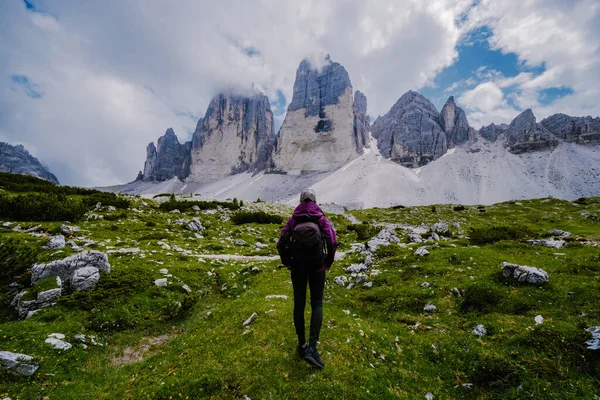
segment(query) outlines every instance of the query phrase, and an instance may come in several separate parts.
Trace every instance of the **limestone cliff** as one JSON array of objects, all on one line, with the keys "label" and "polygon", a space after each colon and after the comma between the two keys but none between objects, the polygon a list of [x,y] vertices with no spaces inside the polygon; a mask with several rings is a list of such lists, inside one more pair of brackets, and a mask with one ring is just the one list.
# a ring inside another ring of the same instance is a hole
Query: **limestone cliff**
[{"label": "limestone cliff", "polygon": [[[407,167],[418,167],[424,165],[446,153],[448,146],[447,136],[440,123],[440,115],[434,105],[422,95],[414,91],[409,91],[403,95],[385,115],[378,118],[371,127],[372,134],[378,141],[378,147],[381,155],[401,164]],[[455,119],[448,117],[448,124],[454,123]],[[450,132],[454,132],[454,126],[451,127]],[[454,113],[448,111],[449,115]]]},{"label": "limestone cliff", "polygon": [[169,128],[163,136],[158,139],[156,147],[153,142],[146,147],[147,156],[143,173],[138,174],[138,180],[149,181],[164,181],[176,177],[180,179],[185,179],[189,174],[190,169],[191,141],[181,145],[172,128]]},{"label": "limestone cliff", "polygon": [[512,152],[517,154],[520,153],[535,151],[556,147],[559,143],[555,136],[541,124],[536,122],[536,119],[531,109],[527,109],[516,117],[509,125],[507,130],[502,135],[502,139]]},{"label": "limestone cliff", "polygon": [[288,108],[286,116],[278,135],[272,158],[272,166],[274,170],[295,174],[333,170],[342,166],[360,155],[368,137],[368,125],[366,113],[366,98],[358,91],[356,107],[350,78],[344,67],[327,56],[321,69],[313,66],[308,60],[302,61],[297,69],[292,100]]},{"label": "limestone cliff", "polygon": [[456,105],[454,101],[454,97],[450,96],[442,109],[440,117],[440,124],[446,135],[448,143],[448,149],[466,143],[474,133],[474,129],[470,127],[464,110]]},{"label": "limestone cliff", "polygon": [[192,140],[189,181],[202,182],[218,179],[235,173],[265,169],[269,163],[275,139],[273,120],[273,115],[268,97],[254,87],[249,95],[239,95],[231,92],[219,94],[212,99],[204,117],[198,125]]},{"label": "limestone cliff", "polygon": [[13,146],[7,143],[0,142],[0,172],[6,172],[16,174],[22,174],[29,175],[50,181],[56,184],[59,184],[58,180],[55,175],[50,172],[47,168],[42,165],[38,159],[34,157],[21,145]]},{"label": "limestone cliff", "polygon": [[574,117],[564,114],[558,113],[544,119],[540,122],[542,126],[556,136],[569,142],[581,143],[582,144],[596,142],[600,142],[600,117],[592,118],[591,116],[581,117]]}]

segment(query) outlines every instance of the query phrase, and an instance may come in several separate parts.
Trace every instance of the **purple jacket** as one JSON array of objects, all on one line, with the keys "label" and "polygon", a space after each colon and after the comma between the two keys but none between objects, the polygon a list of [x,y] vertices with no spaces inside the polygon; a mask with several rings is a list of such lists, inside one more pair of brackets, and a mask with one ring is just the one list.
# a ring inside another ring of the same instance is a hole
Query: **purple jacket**
[{"label": "purple jacket", "polygon": [[318,205],[311,201],[304,201],[296,207],[292,215],[287,221],[281,232],[277,247],[280,248],[280,244],[285,236],[293,230],[297,223],[296,220],[301,217],[309,217],[314,218],[318,217],[318,224],[327,246],[327,254],[324,266],[318,270],[320,272],[331,267],[333,263],[336,249],[338,244],[336,233],[331,223],[326,217]]}]

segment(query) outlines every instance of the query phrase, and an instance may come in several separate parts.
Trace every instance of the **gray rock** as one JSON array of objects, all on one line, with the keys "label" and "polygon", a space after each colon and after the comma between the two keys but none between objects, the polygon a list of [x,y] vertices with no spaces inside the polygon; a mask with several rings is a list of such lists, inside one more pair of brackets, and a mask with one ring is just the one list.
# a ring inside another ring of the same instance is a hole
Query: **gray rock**
[{"label": "gray rock", "polygon": [[107,254],[118,254],[122,255],[129,254],[137,254],[141,252],[141,249],[139,248],[122,248],[115,250],[111,250],[107,251]]},{"label": "gray rock", "polygon": [[434,232],[443,233],[449,231],[449,227],[447,223],[443,222],[437,222],[431,226],[431,231]]},{"label": "gray rock", "polygon": [[427,250],[427,246],[421,246],[423,247],[419,247],[414,253],[414,255],[419,256],[425,256],[429,255],[429,251]]},{"label": "gray rock", "polygon": [[306,115],[316,116],[323,112],[325,105],[338,104],[338,99],[351,84],[349,76],[343,66],[336,62],[331,62],[328,55],[325,64],[321,69],[314,68],[306,58],[301,62],[296,73],[296,79],[294,84],[292,100],[288,107],[288,111],[302,109],[306,109]]},{"label": "gray rock", "polygon": [[478,337],[481,337],[486,335],[487,333],[487,331],[483,324],[479,324],[473,329],[472,334]]},{"label": "gray rock", "polygon": [[264,298],[267,299],[280,299],[287,300],[288,298],[288,296],[286,295],[268,295]]},{"label": "gray rock", "polygon": [[409,239],[411,243],[421,243],[425,240],[421,237],[421,235],[414,233],[416,234],[410,234]]},{"label": "gray rock", "polygon": [[512,277],[520,282],[525,282],[537,285],[540,285],[546,282],[549,278],[548,274],[544,270],[533,267],[527,266],[520,266],[516,264],[512,264],[507,262],[503,262],[502,267],[503,277]]},{"label": "gray rock", "polygon": [[258,267],[254,267],[251,269],[251,273],[254,274],[258,274],[262,272],[262,270]]},{"label": "gray rock", "polygon": [[533,245],[539,246],[543,246],[553,248],[559,249],[564,247],[567,243],[563,240],[545,239],[541,240],[528,240],[527,242]]},{"label": "gray rock", "polygon": [[[80,231],[80,227],[76,226],[66,225],[62,224],[60,228],[62,234],[66,236],[69,236],[74,233]],[[101,204],[102,203],[98,203],[97,206]]]},{"label": "gray rock", "polygon": [[99,269],[93,266],[88,266],[79,269],[75,271],[71,279],[71,286],[74,291],[81,291],[93,289],[99,281],[100,277],[99,273]]},{"label": "gray rock", "polygon": [[198,218],[193,218],[193,220],[183,228],[193,232],[200,233],[204,228]]},{"label": "gray rock", "polygon": [[190,287],[186,284],[185,283],[182,287],[182,289],[188,293],[191,293],[192,291]]},{"label": "gray rock", "polygon": [[546,118],[541,121],[541,125],[557,137],[565,140],[569,142],[582,143],[596,142],[600,141],[600,117],[592,118],[591,116],[581,117],[574,117],[559,113]]},{"label": "gray rock", "polygon": [[243,326],[245,327],[251,324],[256,317],[258,317],[258,314],[255,312],[253,312],[249,318],[243,322]]},{"label": "gray rock", "polygon": [[394,229],[392,228],[385,228],[381,230],[377,236],[369,241],[367,244],[369,252],[373,253],[376,251],[377,247],[381,246],[385,246],[394,243],[398,244],[400,241]]},{"label": "gray rock", "polygon": [[167,278],[159,278],[161,279],[156,279],[154,282],[155,285],[161,287],[167,287]]},{"label": "gray rock", "polygon": [[21,145],[13,146],[4,142],[0,142],[0,172],[6,172],[16,174],[24,174],[40,178],[51,182],[59,185],[59,183],[55,175],[50,172],[47,168],[42,165],[38,159],[34,157]]},{"label": "gray rock", "polygon": [[37,264],[32,267],[32,275],[31,277],[32,285],[43,279],[52,276],[56,276],[60,278],[64,285],[72,288],[72,279],[76,272],[80,269],[88,267],[93,267],[100,271],[110,272],[110,266],[107,255],[99,251],[87,251],[68,257],[62,260],[58,260],[47,264]]},{"label": "gray rock", "polygon": [[440,117],[440,124],[447,137],[448,143],[448,149],[466,143],[469,139],[469,135],[475,131],[469,125],[464,110],[456,106],[453,96],[450,96],[442,109]]},{"label": "gray rock", "polygon": [[275,144],[274,119],[268,97],[254,87],[248,93],[243,95],[232,92],[220,93],[211,100],[204,117],[198,123],[192,139],[192,166],[188,180],[201,181],[214,179],[241,172],[265,169],[270,165],[271,154]]},{"label": "gray rock", "polygon": [[181,145],[172,128],[169,128],[163,136],[158,139],[156,147],[153,142],[147,145],[147,156],[143,173],[138,175],[138,179],[145,181],[165,181],[176,177],[183,180],[188,177],[190,173],[191,155],[192,142],[187,142]]},{"label": "gray rock", "polygon": [[345,286],[348,281],[348,279],[347,277],[342,275],[343,276],[338,276],[334,278],[334,283],[341,286]]},{"label": "gray rock", "polygon": [[439,235],[435,232],[432,232],[432,234],[431,238],[435,241],[439,241],[440,239]]},{"label": "gray rock", "polygon": [[366,282],[362,285],[365,287],[369,288],[373,286],[373,282],[371,281],[367,282]]},{"label": "gray rock", "polygon": [[69,343],[62,340],[63,338],[64,340],[64,335],[60,334],[51,334],[46,340],[45,338],[45,343],[46,343],[50,344],[53,348],[64,351],[72,348],[72,344]]},{"label": "gray rock", "polygon": [[34,374],[40,366],[33,364],[34,359],[30,356],[24,354],[8,352],[9,351],[0,351],[0,367],[4,370],[14,374],[26,376],[30,376]]},{"label": "gray rock", "polygon": [[428,303],[424,306],[423,310],[429,312],[433,312],[437,311],[437,307],[435,305]]},{"label": "gray rock", "polygon": [[76,244],[73,240],[70,240],[66,242],[66,245],[72,248],[72,250],[76,252],[80,252],[84,250],[84,249]]},{"label": "gray rock", "polygon": [[485,139],[492,142],[496,141],[498,137],[508,129],[508,125],[506,124],[496,125],[492,122],[489,126],[482,126],[479,131],[479,134]]},{"label": "gray rock", "polygon": [[40,309],[48,307],[54,304],[60,297],[62,293],[62,289],[60,287],[38,293],[37,298],[37,303],[36,308]]},{"label": "gray rock", "polygon": [[246,244],[246,242],[244,240],[240,239],[236,239],[234,242],[235,245],[240,246],[245,246]]},{"label": "gray rock", "polygon": [[346,271],[350,273],[358,273],[364,271],[368,269],[367,265],[361,263],[359,264],[353,264],[348,267],[345,268],[345,272]]},{"label": "gray rock", "polygon": [[588,346],[589,351],[590,350],[600,350],[600,326],[596,326],[586,329],[586,331],[592,334],[592,339],[589,340],[584,343]]},{"label": "gray rock", "polygon": [[420,286],[423,288],[428,288],[430,287],[430,283],[428,282],[423,282]]},{"label": "gray rock", "polygon": [[64,248],[66,245],[65,237],[62,235],[57,235],[51,237],[49,242],[45,245],[42,247],[45,249],[53,249]]},{"label": "gray rock", "polygon": [[358,273],[356,276],[355,280],[355,284],[359,284],[367,281],[367,275],[363,273]]},{"label": "gray rock", "polygon": [[572,236],[572,233],[558,229],[553,229],[549,231],[550,234],[562,237],[568,237]]},{"label": "gray rock", "polygon": [[385,116],[377,118],[371,127],[372,134],[377,140],[378,147],[381,155],[407,167],[416,167],[424,165],[446,153],[448,146],[447,136],[440,124],[440,116],[434,105],[422,95],[413,91],[409,91],[402,96]]},{"label": "gray rock", "polygon": [[528,152],[543,150],[556,147],[559,142],[542,124],[536,123],[536,119],[531,109],[527,109],[516,117],[510,124],[508,128],[503,134],[504,141],[512,153],[518,154]]},{"label": "gray rock", "polygon": [[363,148],[368,146],[369,142],[370,118],[367,113],[367,99],[365,95],[359,91],[356,91],[354,95],[353,113],[354,115],[354,138],[356,145],[357,151],[361,152]]}]

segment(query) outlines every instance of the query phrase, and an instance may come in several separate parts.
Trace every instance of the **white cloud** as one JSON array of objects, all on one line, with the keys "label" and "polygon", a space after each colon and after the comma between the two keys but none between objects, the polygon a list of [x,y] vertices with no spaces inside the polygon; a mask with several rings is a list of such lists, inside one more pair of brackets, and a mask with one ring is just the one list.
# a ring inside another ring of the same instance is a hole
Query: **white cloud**
[{"label": "white cloud", "polygon": [[518,113],[508,105],[501,88],[495,82],[485,82],[476,86],[474,89],[465,92],[456,100],[460,105],[465,107],[469,112],[468,118],[471,125],[477,128],[489,124],[493,122],[497,124],[510,122]]},{"label": "white cloud", "polygon": [[[247,88],[254,82],[273,102],[279,89],[290,102],[297,67],[300,61],[327,52],[348,70],[355,88],[365,92],[369,100],[369,112],[374,115],[386,112],[402,93],[432,81],[436,74],[456,59],[455,46],[461,32],[455,21],[468,9],[471,0],[424,2],[416,0],[341,0],[326,2],[316,0],[298,1],[263,0],[255,1],[229,0],[216,3],[207,1],[149,2],[143,0],[117,1],[60,1],[33,0],[39,12],[28,11],[21,0],[0,1],[0,58],[8,61],[0,67],[0,80],[6,81],[14,74],[25,76],[43,91],[44,97],[35,99],[0,85],[0,140],[25,144],[33,153],[50,166],[64,183],[86,185],[116,184],[132,179],[143,165],[146,145],[172,126],[182,141],[187,139],[196,122],[189,115],[202,116],[212,95],[226,87]],[[251,58],[245,53],[252,48]]]},{"label": "white cloud", "polygon": [[[600,44],[600,3],[596,0],[561,1],[555,0],[503,1],[483,0],[469,11],[467,21],[463,27],[463,33],[468,36],[475,28],[488,27],[492,32],[489,41],[491,48],[507,53],[515,53],[522,65],[529,68],[540,67],[544,69],[543,73],[523,72],[513,77],[496,76],[483,77],[478,73],[481,82],[488,82],[502,89],[503,96],[499,98],[496,90],[493,97],[486,101],[497,101],[492,109],[509,116],[509,110],[517,111],[532,108],[538,120],[560,111],[572,115],[600,114]],[[551,88],[570,88],[573,92],[545,106],[542,102],[543,90]],[[493,122],[492,114],[483,115],[468,109],[469,121]],[[463,94],[462,98],[469,99],[477,97],[477,93],[471,93],[480,86]],[[508,98],[517,108],[506,106]]]}]

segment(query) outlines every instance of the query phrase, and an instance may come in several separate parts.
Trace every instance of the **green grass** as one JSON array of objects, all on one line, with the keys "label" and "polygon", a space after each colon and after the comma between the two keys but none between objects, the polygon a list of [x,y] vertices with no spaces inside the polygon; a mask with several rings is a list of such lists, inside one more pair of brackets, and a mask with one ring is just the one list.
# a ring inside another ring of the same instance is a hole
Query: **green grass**
[{"label": "green grass", "polygon": [[[362,224],[354,224],[341,215],[329,216],[337,229],[342,252],[378,233],[378,223],[429,225],[443,220],[449,228],[439,243],[428,243],[430,255],[422,258],[412,254],[420,245],[407,244],[407,231],[397,230],[403,244],[379,248],[373,260],[372,288],[360,286],[350,290],[334,284],[333,277],[344,274],[342,268],[363,260],[355,252],[336,262],[327,278],[320,350],[326,368],[315,372],[295,355],[296,340],[292,320],[292,292],[289,273],[276,261],[225,261],[208,259],[202,254],[276,255],[275,241],[284,222],[233,224],[231,210],[168,212],[152,200],[131,198],[132,208],[119,210],[115,219],[82,220],[75,242],[82,247],[87,237],[96,243],[87,248],[106,251],[137,246],[142,254],[110,254],[111,274],[104,273],[95,291],[64,294],[56,306],[40,311],[28,320],[17,320],[13,312],[0,311],[0,349],[34,355],[41,368],[30,379],[0,374],[0,398],[103,399],[253,398],[423,398],[428,391],[438,398],[522,398],[593,399],[600,395],[600,353],[588,350],[583,343],[591,337],[584,329],[600,324],[600,248],[584,242],[600,242],[600,224],[587,215],[600,215],[600,197],[576,202],[539,199],[504,203],[455,211],[452,205],[350,211]],[[1,262],[0,309],[7,309],[13,295],[7,285],[15,280],[27,285],[26,265],[62,258],[72,253],[41,249],[41,239],[0,227],[4,253],[19,254],[8,262]],[[540,288],[508,281],[500,274],[502,261],[543,268],[551,279]],[[553,227],[573,232],[565,249],[530,246],[525,240],[532,237],[546,238]],[[64,353],[43,343],[49,333],[63,333],[75,347]],[[174,221],[198,217],[205,229],[199,237]],[[72,337],[79,333],[94,335],[102,346],[81,347]],[[172,276],[167,289],[153,285],[165,267]],[[132,351],[139,351],[142,359],[126,364],[116,362]],[[479,339],[470,332],[479,324],[486,326],[487,335]],[[34,222],[50,233],[58,222]],[[241,325],[254,311],[259,315],[247,329]],[[272,294],[288,294],[289,300],[264,298]],[[426,303],[435,304],[438,312],[423,312]],[[542,326],[534,322],[536,314],[545,317]],[[235,246],[235,239],[243,239],[248,245]],[[267,245],[257,250],[256,241]],[[101,217],[115,214],[99,211]],[[256,265],[261,273],[251,273]]]}]

